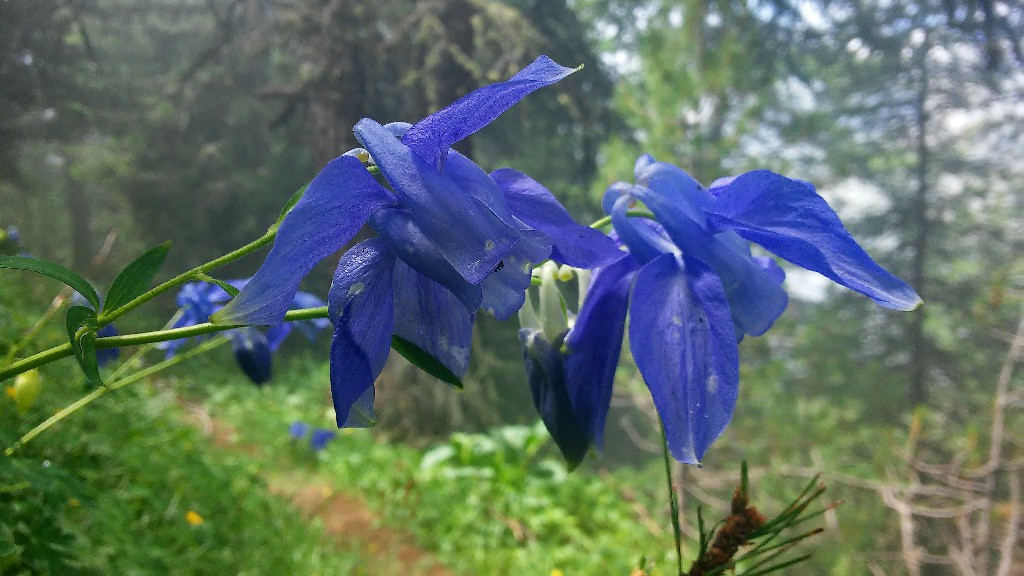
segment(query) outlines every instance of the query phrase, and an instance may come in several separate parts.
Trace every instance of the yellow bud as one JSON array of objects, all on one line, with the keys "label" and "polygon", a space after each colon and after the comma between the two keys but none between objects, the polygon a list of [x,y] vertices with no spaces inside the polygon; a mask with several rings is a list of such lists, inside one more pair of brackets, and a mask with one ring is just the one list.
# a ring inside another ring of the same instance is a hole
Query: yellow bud
[{"label": "yellow bud", "polygon": [[27,412],[39,397],[41,390],[41,377],[38,370],[34,369],[17,376],[13,386],[16,405],[19,413],[23,415]]}]

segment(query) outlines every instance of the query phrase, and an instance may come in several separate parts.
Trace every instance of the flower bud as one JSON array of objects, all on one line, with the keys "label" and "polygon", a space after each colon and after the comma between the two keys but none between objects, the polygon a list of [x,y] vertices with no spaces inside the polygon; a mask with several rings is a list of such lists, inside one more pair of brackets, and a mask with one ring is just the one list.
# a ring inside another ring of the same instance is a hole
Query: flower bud
[{"label": "flower bud", "polygon": [[17,376],[15,380],[13,388],[14,392],[14,398],[19,414],[25,415],[38,398],[41,392],[41,377],[37,369],[33,369]]},{"label": "flower bud", "polygon": [[232,330],[232,346],[234,355],[240,367],[253,383],[261,385],[269,380],[271,376],[271,352],[266,336],[258,329],[250,327]]}]

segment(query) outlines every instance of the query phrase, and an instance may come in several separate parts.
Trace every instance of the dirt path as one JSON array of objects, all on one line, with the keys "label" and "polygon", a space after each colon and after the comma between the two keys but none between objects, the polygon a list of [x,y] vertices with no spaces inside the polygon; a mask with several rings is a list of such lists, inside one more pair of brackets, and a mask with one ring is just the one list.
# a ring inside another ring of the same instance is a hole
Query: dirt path
[{"label": "dirt path", "polygon": [[[359,496],[338,491],[322,479],[311,478],[308,474],[284,473],[266,476],[271,492],[286,498],[307,518],[320,520],[326,532],[338,550],[345,552],[357,552],[367,560],[367,573],[380,574],[400,574],[404,576],[455,576],[427,552],[417,547],[412,536],[381,524],[377,516]],[[183,401],[181,405],[187,416],[187,420],[208,437],[213,445],[259,457],[260,448],[239,441],[234,429],[228,424],[213,417],[200,405]]]}]

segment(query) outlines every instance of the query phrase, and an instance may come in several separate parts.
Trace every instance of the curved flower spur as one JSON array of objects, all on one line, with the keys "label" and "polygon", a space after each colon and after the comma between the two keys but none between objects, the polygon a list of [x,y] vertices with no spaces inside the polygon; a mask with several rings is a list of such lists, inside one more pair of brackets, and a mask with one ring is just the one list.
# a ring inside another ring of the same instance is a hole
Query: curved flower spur
[{"label": "curved flower spur", "polygon": [[[636,184],[616,183],[606,193],[603,205],[612,222],[618,241],[629,251],[617,261],[595,271],[575,321],[559,348],[543,347],[526,355],[532,384],[562,389],[571,406],[571,411],[558,401],[538,406],[545,421],[575,417],[573,424],[557,423],[564,440],[559,444],[570,461],[581,459],[581,442],[600,446],[628,311],[629,340],[634,359],[653,397],[672,455],[682,462],[697,464],[730,421],[738,393],[739,375],[738,343],[744,335],[763,335],[789,302],[782,285],[785,275],[772,258],[751,256],[750,242],[757,243],[770,252],[869,297],[886,308],[911,311],[922,302],[912,288],[874,262],[845,229],[837,216],[811,184],[762,170],[716,181],[707,191],[683,170],[644,155],[635,163]],[[654,220],[633,216],[628,211],[641,201],[653,214]],[[546,377],[560,365],[556,379]]]},{"label": "curved flower spur", "polygon": [[[392,343],[423,352],[439,365],[436,374],[456,384],[467,371],[474,315],[481,308],[503,320],[522,307],[533,264],[550,257],[582,268],[609,264],[621,254],[612,241],[598,231],[577,224],[547,190],[525,175],[506,168],[489,175],[450,146],[482,128],[534,90],[557,82],[575,71],[542,56],[507,81],[485,86],[413,125],[398,123],[382,125],[366,117],[355,126],[355,134],[366,150],[356,149],[329,163],[282,221],[271,253],[246,288],[211,319],[217,323],[272,324],[280,321],[300,282],[316,263],[342,248],[366,222],[378,235],[351,248],[340,259],[328,300],[335,329],[331,351],[331,384],[338,425],[358,426],[372,424],[373,382],[382,369]],[[373,161],[388,187],[379,184],[362,160]]]}]

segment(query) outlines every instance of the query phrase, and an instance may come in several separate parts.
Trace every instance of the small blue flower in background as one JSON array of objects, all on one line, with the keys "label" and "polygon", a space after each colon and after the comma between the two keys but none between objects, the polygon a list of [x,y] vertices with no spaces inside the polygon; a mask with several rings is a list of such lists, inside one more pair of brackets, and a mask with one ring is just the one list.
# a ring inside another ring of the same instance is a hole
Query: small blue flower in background
[{"label": "small blue flower in background", "polygon": [[310,434],[310,445],[314,451],[319,451],[324,450],[329,442],[336,438],[336,432],[330,430],[317,428]]},{"label": "small blue flower in background", "polygon": [[[644,155],[636,163],[636,184],[616,183],[606,192],[602,206],[612,219],[616,238],[629,252],[614,263],[595,270],[579,312],[557,355],[535,344],[528,356],[544,357],[550,367],[559,362],[575,422],[589,441],[601,446],[616,367],[629,310],[629,340],[634,359],[652,395],[674,458],[687,463],[697,464],[713,441],[724,431],[733,413],[739,385],[738,341],[745,335],[762,335],[787,306],[788,298],[782,286],[785,274],[772,259],[751,255],[750,243],[867,296],[886,308],[911,311],[922,302],[912,288],[874,262],[847,232],[834,212],[809,183],[761,170],[717,181],[707,190],[679,168]],[[627,211],[641,201],[656,220],[628,216]],[[549,420],[566,410],[547,407]]]},{"label": "small blue flower in background", "polygon": [[301,439],[305,437],[309,432],[310,427],[307,423],[300,421],[295,421],[290,424],[289,431],[290,436],[295,439]]},{"label": "small blue flower in background", "polygon": [[[318,333],[329,325],[328,319],[321,318],[286,323],[275,324],[264,331],[253,327],[246,327],[230,330],[225,334],[231,339],[233,352],[239,366],[254,384],[261,385],[270,379],[272,371],[271,354],[276,351],[295,327],[312,341]],[[177,296],[179,312],[171,328],[180,328],[204,323],[230,299],[228,293],[218,285],[206,282],[189,282],[182,286]],[[292,299],[291,308],[298,309],[324,306],[325,302],[310,293],[296,292]],[[173,356],[187,340],[181,339],[159,343],[158,347],[166,351],[167,358]],[[245,287],[247,279],[228,282],[236,288]]]},{"label": "small blue flower in background", "polygon": [[[366,117],[355,126],[355,134],[363,146],[331,161],[311,183],[302,197],[281,223],[272,252],[246,288],[212,318],[218,323],[273,324],[281,319],[302,277],[318,262],[343,247],[366,222],[379,235],[350,249],[340,259],[328,299],[334,330],[331,352],[331,388],[339,427],[373,425],[373,384],[388,357],[393,336],[427,353],[459,379],[468,370],[473,322],[479,308],[503,320],[522,307],[533,264],[549,258],[579,267],[595,267],[612,262],[622,254],[607,236],[576,223],[548,190],[525,175],[506,168],[490,174],[449,147],[482,128],[533,91],[556,82],[575,72],[542,56],[510,79],[481,88],[413,125],[398,123],[382,125]],[[362,162],[374,162],[390,188],[380,185]]]},{"label": "small blue flower in background", "polygon": [[[117,359],[120,354],[120,348],[104,348],[96,351],[97,364],[101,367]],[[119,335],[119,333],[113,324],[109,324],[97,330],[97,338],[110,337]]]}]

